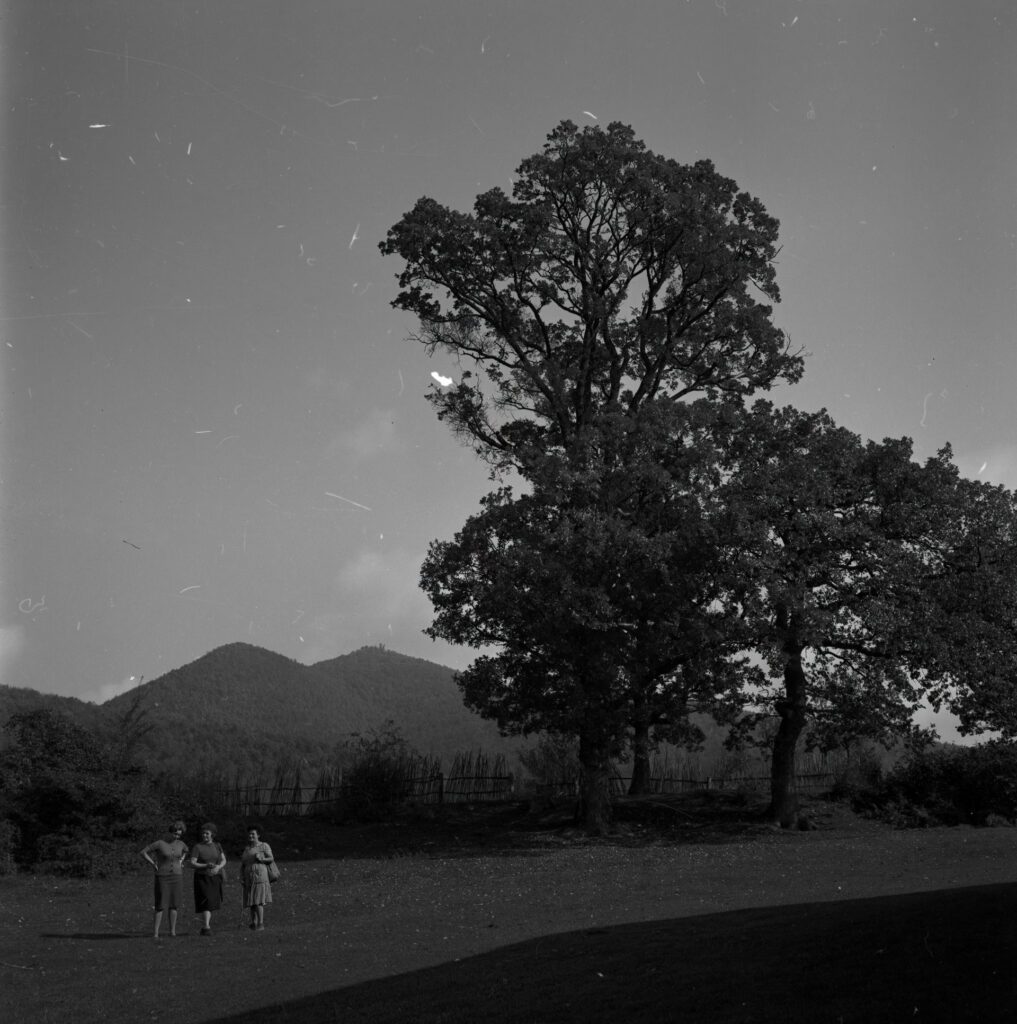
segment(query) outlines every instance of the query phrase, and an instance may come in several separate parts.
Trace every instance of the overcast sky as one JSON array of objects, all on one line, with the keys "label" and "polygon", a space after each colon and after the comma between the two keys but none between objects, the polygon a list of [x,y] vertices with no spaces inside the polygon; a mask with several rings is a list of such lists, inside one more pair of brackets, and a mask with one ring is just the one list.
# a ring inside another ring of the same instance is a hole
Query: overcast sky
[{"label": "overcast sky", "polygon": [[912,436],[920,458],[951,442],[965,474],[1016,486],[1017,284],[1017,18],[1008,0],[817,0],[671,0],[622,2],[534,0],[319,0],[10,0],[2,5],[2,205],[0,678],[7,684],[102,700],[142,676],[152,679],[225,643],[245,640],[309,664],[372,643],[461,668],[471,655],[423,637],[430,609],[416,582],[429,540],[451,537],[490,486],[485,468],[451,438],[423,399],[434,371],[453,377],[457,370],[406,338],[414,323],[390,307],[400,261],[380,257],[378,240],[422,194],[465,209],[480,191],[503,186],[558,122],[631,124],[650,149],[687,163],[706,156],[781,221],[778,322],[809,354],[804,381],[771,397],[807,409],[824,408],[863,437]]}]

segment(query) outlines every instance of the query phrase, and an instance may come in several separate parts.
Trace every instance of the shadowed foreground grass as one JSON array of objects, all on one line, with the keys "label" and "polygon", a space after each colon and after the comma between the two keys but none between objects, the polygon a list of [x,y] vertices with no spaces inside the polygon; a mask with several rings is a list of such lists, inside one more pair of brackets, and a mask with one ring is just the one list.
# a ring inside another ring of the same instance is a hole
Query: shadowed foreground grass
[{"label": "shadowed foreground grass", "polygon": [[368,1024],[467,1024],[548,1024],[643,1021],[734,1022],[781,1021],[835,1022],[968,1021],[1016,1021],[1017,884],[970,887],[877,898],[754,909],[564,933],[511,945],[471,958],[217,1019],[213,1024]]}]

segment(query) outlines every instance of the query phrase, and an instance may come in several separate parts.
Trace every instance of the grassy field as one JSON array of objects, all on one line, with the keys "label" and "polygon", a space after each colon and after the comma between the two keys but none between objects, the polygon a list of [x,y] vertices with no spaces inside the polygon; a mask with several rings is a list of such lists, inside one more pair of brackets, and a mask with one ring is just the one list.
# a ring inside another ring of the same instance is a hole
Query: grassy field
[{"label": "grassy field", "polygon": [[140,1022],[425,1022],[774,1021],[1011,1021],[1017,1019],[1014,954],[1017,950],[1017,829],[898,831],[831,809],[817,810],[815,831],[782,833],[760,826],[736,809],[714,808],[709,814],[679,801],[647,801],[625,809],[618,835],[606,840],[587,840],[558,819],[538,820],[516,808],[375,826],[325,827],[295,820],[265,824],[285,873],[260,934],[243,928],[235,868],[211,938],[198,937],[194,916],[182,912],[178,938],[152,942],[148,874],[86,882],[27,876],[0,878],[0,1018],[6,1022],[136,1024]]}]

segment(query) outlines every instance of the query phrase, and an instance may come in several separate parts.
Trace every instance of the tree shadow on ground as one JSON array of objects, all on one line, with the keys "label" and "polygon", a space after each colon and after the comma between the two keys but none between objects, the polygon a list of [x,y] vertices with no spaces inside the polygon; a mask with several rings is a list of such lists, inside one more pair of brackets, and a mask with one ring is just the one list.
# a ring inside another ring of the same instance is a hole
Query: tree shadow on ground
[{"label": "tree shadow on ground", "polygon": [[[663,841],[670,843],[720,844],[748,840],[773,830],[761,818],[765,803],[748,801],[740,795],[715,791],[711,793],[620,799],[615,805],[615,824],[609,836],[592,838],[576,825],[572,800],[406,808],[376,822],[344,822],[307,816],[266,819],[260,822],[262,834],[280,861],[346,858],[387,859],[403,856],[429,856],[447,858],[485,856],[529,857],[567,845],[584,844],[642,846]],[[236,856],[243,844],[231,843],[224,839],[228,854]],[[243,826],[236,824],[223,834],[230,836]]]},{"label": "tree shadow on ground", "polygon": [[361,1024],[601,1024],[647,1020],[705,1022],[858,1022],[1007,1022],[1017,1019],[1014,960],[1017,949],[1017,885],[1006,884],[838,902],[809,903],[657,921],[546,936],[466,959],[222,1018],[207,1024],[312,1024],[338,1021]]}]

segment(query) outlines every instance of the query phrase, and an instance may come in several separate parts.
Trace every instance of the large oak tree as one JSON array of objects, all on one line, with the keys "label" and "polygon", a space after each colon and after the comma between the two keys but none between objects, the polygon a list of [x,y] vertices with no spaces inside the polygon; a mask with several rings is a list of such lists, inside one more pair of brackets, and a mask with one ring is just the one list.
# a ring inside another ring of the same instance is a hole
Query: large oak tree
[{"label": "large oak tree", "polygon": [[723,518],[710,502],[720,480],[718,454],[709,442],[720,410],[706,400],[690,405],[652,404],[638,423],[619,413],[594,422],[571,460],[551,456],[531,469],[531,492],[516,497],[508,487],[489,494],[452,541],[433,542],[420,577],[437,613],[428,633],[451,641],[495,649],[458,676],[468,705],[510,732],[547,731],[579,737],[583,817],[590,829],[602,829],[608,818],[610,760],[624,756],[630,741],[634,751],[634,782],[645,771],[651,731],[680,729],[690,711],[712,708],[722,693],[753,674],[745,656],[743,623],[728,592],[742,584],[727,575],[717,528]]},{"label": "large oak tree", "polygon": [[[395,306],[418,316],[420,340],[431,350],[450,354],[464,369],[456,386],[429,395],[440,417],[498,471],[513,470],[531,482],[540,477],[550,456],[568,468],[582,465],[588,435],[617,414],[636,424],[656,402],[676,403],[696,394],[730,399],[800,377],[802,363],[771,319],[771,303],[779,300],[774,271],[778,226],[759,201],[719,174],[708,160],[688,166],[652,153],[622,123],[583,129],[564,121],[550,134],[542,151],[521,163],[511,197],[498,188],[478,196],[472,213],[461,213],[424,197],[389,232],[380,249],[405,261]],[[560,699],[586,709],[590,729],[620,676],[633,671],[620,651],[587,643],[588,632],[581,641],[557,642],[541,666]],[[596,739],[585,743],[587,779],[603,780],[613,740],[608,714]],[[537,608],[512,628],[528,628],[536,642],[549,630],[545,611]],[[587,800],[589,825],[603,827],[603,786],[600,798]],[[481,660],[471,672],[478,674],[489,662]]]}]

